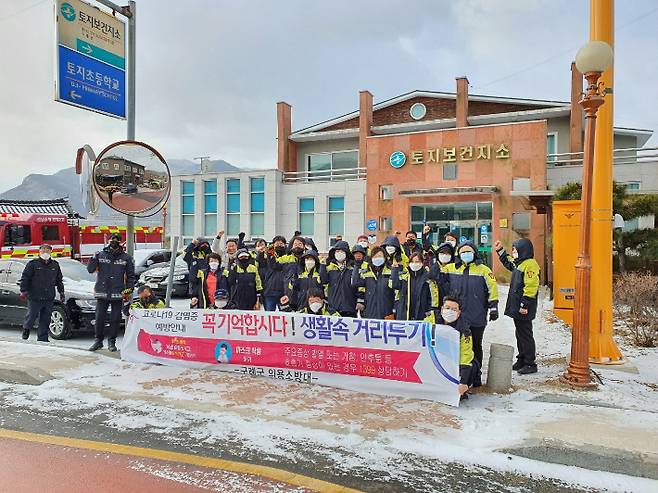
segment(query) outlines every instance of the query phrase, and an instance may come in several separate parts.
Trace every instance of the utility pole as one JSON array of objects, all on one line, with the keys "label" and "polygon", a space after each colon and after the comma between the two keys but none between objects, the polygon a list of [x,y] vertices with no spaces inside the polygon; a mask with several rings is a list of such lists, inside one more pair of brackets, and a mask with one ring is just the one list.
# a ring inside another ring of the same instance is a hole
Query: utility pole
[{"label": "utility pole", "polygon": [[[122,15],[127,18],[128,22],[127,59],[127,106],[126,110],[127,122],[127,140],[131,141],[135,141],[136,78],[136,74],[135,70],[136,64],[136,1],[130,0],[127,6],[120,6],[108,0],[96,0],[101,4]],[[127,252],[130,256],[134,256],[134,233],[135,227],[133,215],[127,215],[126,242]]]},{"label": "utility pole", "polygon": [[196,157],[192,158],[195,160],[199,160],[200,168],[200,173],[203,174],[207,171],[205,170],[204,169],[204,160],[209,160],[210,158],[210,156],[201,156],[200,157]]}]

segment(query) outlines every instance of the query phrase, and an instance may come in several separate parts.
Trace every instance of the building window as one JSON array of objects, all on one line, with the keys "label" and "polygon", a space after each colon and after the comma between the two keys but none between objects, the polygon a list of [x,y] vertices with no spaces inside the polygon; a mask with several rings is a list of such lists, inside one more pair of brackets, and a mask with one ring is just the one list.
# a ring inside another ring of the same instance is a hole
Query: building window
[{"label": "building window", "polygon": [[625,182],[626,190],[631,191],[636,190],[640,190],[641,186],[641,183],[639,182],[627,182],[626,184]]},{"label": "building window", "polygon": [[252,237],[264,235],[264,177],[254,177],[250,179],[250,208],[251,212],[250,223],[250,232]]},{"label": "building window", "polygon": [[515,191],[530,191],[530,178],[524,178],[513,178],[513,183],[512,190]]},{"label": "building window", "polygon": [[512,228],[516,231],[526,231],[530,230],[531,224],[531,217],[530,213],[526,212],[516,212],[518,213],[513,213],[512,218]]},{"label": "building window", "polygon": [[314,198],[299,198],[299,231],[304,236],[310,236],[314,235]]},{"label": "building window", "polygon": [[454,164],[444,164],[443,167],[443,180],[456,180],[457,178],[457,165],[453,163]]},{"label": "building window", "polygon": [[113,165],[115,170],[118,170],[116,171],[120,170],[120,165],[118,163],[114,163],[114,165]]},{"label": "building window", "polygon": [[41,230],[42,236],[42,241],[55,241],[59,240],[59,230],[58,226],[42,226]]},{"label": "building window", "polygon": [[329,236],[333,237],[344,234],[344,196],[338,197],[330,197],[328,206],[329,220]]},{"label": "building window", "polygon": [[380,230],[383,231],[390,231],[392,228],[392,220],[390,216],[381,216],[380,219]]},{"label": "building window", "polygon": [[215,236],[217,229],[217,180],[207,180],[203,182],[204,192],[204,236]]},{"label": "building window", "polygon": [[391,200],[392,198],[392,185],[380,185],[380,200]]},{"label": "building window", "polygon": [[124,171],[130,172],[131,170],[131,166],[127,165],[124,165]]},{"label": "building window", "polygon": [[240,230],[240,179],[234,178],[230,178],[226,180],[226,232],[227,236],[235,236],[239,234]]},{"label": "building window", "polygon": [[554,155],[557,154],[557,132],[547,133],[547,162],[554,162],[558,160],[557,156]]},{"label": "building window", "polygon": [[358,151],[344,151],[329,153],[323,153],[311,154],[307,156],[307,163],[308,181],[323,181],[347,179],[353,179],[358,177],[355,168],[358,168]]},{"label": "building window", "polygon": [[195,184],[193,181],[181,181],[181,207],[182,219],[181,230],[182,236],[191,238],[194,237],[194,222],[195,206],[194,202]]}]

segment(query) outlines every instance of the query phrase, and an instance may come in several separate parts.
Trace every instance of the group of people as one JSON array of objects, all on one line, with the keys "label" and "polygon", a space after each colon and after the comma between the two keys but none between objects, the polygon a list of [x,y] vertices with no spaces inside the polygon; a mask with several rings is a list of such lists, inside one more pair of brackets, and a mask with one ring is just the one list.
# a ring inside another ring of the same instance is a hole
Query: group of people
[{"label": "group of people", "polygon": [[[472,240],[459,242],[455,234],[447,233],[439,245],[431,244],[429,226],[424,226],[420,242],[415,231],[406,232],[403,244],[396,235],[389,236],[378,246],[371,245],[365,235],[359,236],[352,247],[339,236],[326,256],[321,256],[313,241],[296,232],[290,240],[278,235],[269,243],[260,239],[252,250],[245,246],[243,232],[235,239],[227,239],[222,230],[212,241],[204,238],[195,239],[185,248],[184,259],[188,263],[190,307],[198,309],[277,310],[314,314],[397,320],[420,320],[449,325],[460,331],[461,343],[462,395],[470,386],[480,386],[480,369],[483,357],[482,341],[487,322],[498,320],[498,289],[493,271],[486,265]],[[536,313],[539,282],[539,266],[533,257],[533,245],[527,238],[515,240],[509,255],[499,240],[495,242],[494,249],[503,266],[513,272],[505,312],[515,322],[518,356],[513,368],[522,375],[537,372],[532,322]],[[120,235],[112,235],[107,247],[93,256],[88,265],[89,273],[97,272],[95,294],[97,305],[93,351],[100,349],[107,335],[109,351],[116,351],[116,339],[123,307],[132,299],[135,282],[134,261],[122,248]],[[47,328],[56,287],[63,298],[61,273],[44,245],[38,258],[29,262],[21,281],[21,294],[31,300],[23,337],[29,337],[29,331],[36,318],[40,318],[38,339],[47,341]],[[146,285],[138,289],[139,299],[127,305],[137,308],[159,308],[165,306]],[[110,313],[109,329],[104,326],[109,307]],[[41,278],[47,278],[50,284],[43,284]]]}]

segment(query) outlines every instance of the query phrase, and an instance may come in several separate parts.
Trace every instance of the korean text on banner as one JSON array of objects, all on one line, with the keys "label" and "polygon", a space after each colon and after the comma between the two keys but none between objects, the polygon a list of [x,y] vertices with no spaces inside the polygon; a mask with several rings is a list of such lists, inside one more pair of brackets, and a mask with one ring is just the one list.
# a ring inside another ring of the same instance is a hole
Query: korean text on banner
[{"label": "korean text on banner", "polygon": [[127,323],[121,355],[127,361],[212,369],[247,375],[262,376],[291,381],[313,383],[369,393],[427,399],[457,406],[459,402],[459,333],[451,327],[419,321],[373,320],[277,312],[218,311],[160,309],[156,310],[134,310]]}]

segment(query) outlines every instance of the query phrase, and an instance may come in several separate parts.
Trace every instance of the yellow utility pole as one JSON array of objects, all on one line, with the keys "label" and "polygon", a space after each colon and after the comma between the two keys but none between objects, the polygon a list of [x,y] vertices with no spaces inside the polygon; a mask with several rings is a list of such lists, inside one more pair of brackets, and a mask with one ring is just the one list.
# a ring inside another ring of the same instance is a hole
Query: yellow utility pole
[{"label": "yellow utility pole", "polygon": [[[614,61],[599,79],[604,83],[607,90],[605,101],[598,114],[595,136],[594,162],[592,184],[591,263],[591,296],[589,326],[589,356],[592,363],[617,364],[622,363],[623,357],[612,337],[613,330],[612,311],[612,234],[613,218],[612,201],[613,179],[613,131],[614,95],[612,91],[614,86]],[[598,40],[606,42],[614,49],[614,0],[590,0],[590,41]]]}]

